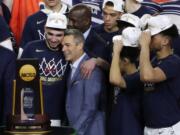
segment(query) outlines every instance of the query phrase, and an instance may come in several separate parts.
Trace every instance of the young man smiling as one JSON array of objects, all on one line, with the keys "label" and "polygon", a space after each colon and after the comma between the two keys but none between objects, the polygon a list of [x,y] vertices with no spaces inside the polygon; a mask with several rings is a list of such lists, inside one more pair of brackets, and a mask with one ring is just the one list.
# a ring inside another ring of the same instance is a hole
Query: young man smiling
[{"label": "young man smiling", "polygon": [[44,28],[48,15],[51,13],[58,13],[65,14],[68,10],[68,6],[59,0],[43,0],[43,1],[45,4],[45,8],[39,11],[28,17],[24,26],[23,32],[22,35],[18,57],[21,55],[23,50],[27,43],[32,41],[41,39],[42,41],[45,37],[44,30]]},{"label": "young man smiling", "polygon": [[65,101],[65,75],[67,67],[67,63],[65,60],[61,50],[61,43],[63,39],[64,35],[64,30],[66,29],[67,25],[67,21],[66,16],[58,13],[51,13],[48,17],[47,21],[45,25],[45,35],[46,39],[44,40],[39,40],[32,42],[29,43],[24,49],[22,56],[24,58],[38,58],[39,60],[39,66],[40,78],[42,81],[43,85],[44,105],[45,111],[49,116],[51,120],[51,125],[54,126],[60,126],[60,121],[62,121],[64,117],[64,113],[65,111],[64,107]]}]

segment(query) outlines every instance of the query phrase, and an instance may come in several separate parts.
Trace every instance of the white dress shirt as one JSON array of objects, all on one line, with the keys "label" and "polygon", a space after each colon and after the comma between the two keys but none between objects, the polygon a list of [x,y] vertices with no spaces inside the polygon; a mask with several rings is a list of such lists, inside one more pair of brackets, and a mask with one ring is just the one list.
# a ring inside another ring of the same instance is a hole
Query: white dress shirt
[{"label": "white dress shirt", "polygon": [[70,64],[71,68],[71,80],[76,70],[79,65],[79,64],[84,57],[85,57],[86,53],[83,53],[83,55],[77,59],[74,63]]},{"label": "white dress shirt", "polygon": [[83,33],[83,35],[85,39],[86,40],[90,32],[91,28],[91,25],[88,30]]}]

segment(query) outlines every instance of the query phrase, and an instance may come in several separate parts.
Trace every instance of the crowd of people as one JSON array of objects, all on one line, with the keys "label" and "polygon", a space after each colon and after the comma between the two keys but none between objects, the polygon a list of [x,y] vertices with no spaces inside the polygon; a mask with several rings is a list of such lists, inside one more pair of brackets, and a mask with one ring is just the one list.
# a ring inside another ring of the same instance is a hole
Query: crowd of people
[{"label": "crowd of people", "polygon": [[12,113],[12,105],[13,81],[15,79],[16,67],[16,60],[24,58],[37,58],[39,61],[39,75],[42,83],[44,102],[44,111],[49,117],[51,121],[51,126],[59,127],[62,126],[69,126],[73,128],[77,131],[77,135],[180,135],[180,52],[179,48],[180,40],[177,27],[171,19],[165,15],[161,15],[147,7],[141,4],[139,0],[103,0],[102,10],[103,23],[95,26],[92,25],[92,13],[90,7],[82,3],[77,4],[70,8],[59,0],[44,0],[45,4],[45,8],[28,17],[25,24],[20,44],[17,51],[13,51],[12,35],[8,25],[0,15],[0,54],[1,58],[0,69],[0,126],[6,125],[7,121],[6,116]]}]

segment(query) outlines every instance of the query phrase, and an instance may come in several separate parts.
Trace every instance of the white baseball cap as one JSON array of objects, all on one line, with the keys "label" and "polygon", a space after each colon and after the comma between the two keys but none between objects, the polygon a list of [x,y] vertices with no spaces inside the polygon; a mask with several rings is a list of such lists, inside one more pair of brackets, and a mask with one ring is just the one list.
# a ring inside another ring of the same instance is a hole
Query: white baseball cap
[{"label": "white baseball cap", "polygon": [[141,34],[141,30],[140,28],[132,27],[128,27],[126,28],[122,31],[122,35],[118,35],[113,37],[113,42],[116,40],[121,40],[123,44],[123,46],[132,47],[138,47],[139,45],[139,38]]},{"label": "white baseball cap", "polygon": [[155,35],[163,31],[168,29],[173,26],[173,23],[169,17],[165,15],[156,15],[158,16],[153,16],[150,18],[149,19],[147,23],[148,24],[147,26],[149,27],[146,27],[150,30],[151,34],[151,35]]},{"label": "white baseball cap", "polygon": [[141,21],[139,17],[135,15],[128,13],[123,14],[120,18],[120,22],[119,23],[123,22],[131,24],[136,27],[139,28],[141,27]]},{"label": "white baseball cap", "polygon": [[48,16],[45,27],[53,28],[60,29],[66,29],[67,27],[67,19],[65,15],[58,13],[50,13]]},{"label": "white baseball cap", "polygon": [[120,12],[124,12],[124,9],[123,8],[124,4],[123,0],[104,0],[103,3],[102,9],[103,8],[104,9],[106,5],[107,2],[112,2],[114,6],[113,10]]}]

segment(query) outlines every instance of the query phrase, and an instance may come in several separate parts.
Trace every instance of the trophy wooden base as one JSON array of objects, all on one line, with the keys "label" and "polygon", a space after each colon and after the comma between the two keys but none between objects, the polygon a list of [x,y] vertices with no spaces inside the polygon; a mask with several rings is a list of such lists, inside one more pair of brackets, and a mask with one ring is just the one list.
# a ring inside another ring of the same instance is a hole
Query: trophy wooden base
[{"label": "trophy wooden base", "polygon": [[46,115],[43,115],[37,114],[31,119],[25,120],[21,120],[21,116],[20,115],[16,115],[10,116],[8,117],[8,121],[7,128],[5,132],[7,133],[14,134],[32,134],[30,135],[35,134],[46,134],[50,132],[51,132],[50,123],[50,121]]},{"label": "trophy wooden base", "polygon": [[9,131],[5,130],[6,135],[7,134],[16,135],[45,135],[50,133],[52,131]]}]

